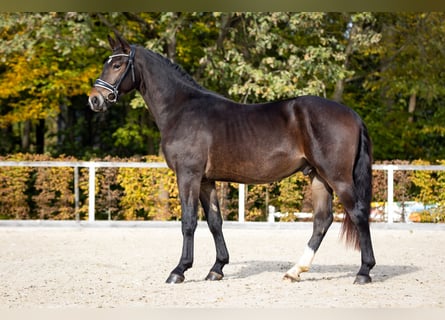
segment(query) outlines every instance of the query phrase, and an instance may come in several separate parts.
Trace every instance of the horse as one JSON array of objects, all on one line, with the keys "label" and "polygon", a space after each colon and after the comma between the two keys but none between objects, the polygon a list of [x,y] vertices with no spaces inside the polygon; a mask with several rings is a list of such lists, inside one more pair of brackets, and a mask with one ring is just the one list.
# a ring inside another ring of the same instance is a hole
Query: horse
[{"label": "horse", "polygon": [[87,99],[92,111],[104,112],[123,95],[135,89],[139,92],[153,115],[161,136],[161,147],[167,164],[176,174],[181,209],[182,251],[179,262],[166,279],[166,283],[182,283],[185,279],[184,272],[192,267],[194,258],[194,235],[197,225],[198,205],[201,204],[216,247],[216,260],[205,279],[212,281],[224,279],[223,267],[229,263],[229,255],[222,229],[223,223],[215,187],[215,181],[225,181],[248,184],[270,183],[287,177],[299,171],[310,177],[311,182],[314,218],[312,234],[298,262],[284,274],[283,280],[300,281],[300,274],[309,270],[316,252],[333,221],[332,202],[334,192],[344,207],[345,213],[341,232],[347,244],[354,246],[361,251],[361,265],[353,283],[363,284],[372,282],[369,272],[375,265],[369,222],[370,208],[372,193],[372,144],[366,126],[356,112],[344,105],[318,96],[300,96],[290,99],[259,104],[244,104],[236,102],[201,86],[177,64],[149,49],[136,45],[131,45],[115,31],[115,38],[107,35],[112,53],[105,62],[100,76],[95,82]]}]

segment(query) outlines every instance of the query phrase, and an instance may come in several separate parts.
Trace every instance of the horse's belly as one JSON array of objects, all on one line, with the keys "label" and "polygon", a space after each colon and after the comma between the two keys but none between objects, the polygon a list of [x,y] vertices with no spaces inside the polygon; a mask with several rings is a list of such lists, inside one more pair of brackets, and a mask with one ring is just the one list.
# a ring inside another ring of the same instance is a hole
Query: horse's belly
[{"label": "horse's belly", "polygon": [[[268,183],[282,179],[294,173],[306,165],[305,159],[301,157],[282,156],[272,157],[263,156],[261,157],[253,157],[250,159],[241,159],[230,156],[225,156],[208,164],[206,168],[206,177],[213,180],[226,181],[250,184],[257,184]],[[226,159],[228,162],[220,161]]]}]

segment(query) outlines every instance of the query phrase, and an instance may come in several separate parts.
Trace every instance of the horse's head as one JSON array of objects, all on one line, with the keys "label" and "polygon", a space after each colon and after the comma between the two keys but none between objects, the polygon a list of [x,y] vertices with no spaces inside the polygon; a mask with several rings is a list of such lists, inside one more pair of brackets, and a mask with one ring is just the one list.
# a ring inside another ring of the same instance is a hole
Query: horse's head
[{"label": "horse's head", "polygon": [[124,94],[135,88],[134,58],[135,52],[135,47],[130,45],[123,38],[116,34],[116,40],[109,36],[108,39],[112,50],[112,54],[104,64],[103,70],[99,79],[97,79],[89,95],[89,104],[92,110],[97,112],[106,111],[109,104],[116,102],[120,94]]}]

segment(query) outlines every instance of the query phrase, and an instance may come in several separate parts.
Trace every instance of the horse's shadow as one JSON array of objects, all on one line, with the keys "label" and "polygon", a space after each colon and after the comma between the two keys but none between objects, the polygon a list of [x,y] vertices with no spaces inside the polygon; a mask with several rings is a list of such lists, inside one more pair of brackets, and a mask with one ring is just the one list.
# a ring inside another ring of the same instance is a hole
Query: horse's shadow
[{"label": "horse's shadow", "polygon": [[[242,261],[229,264],[235,266],[241,265],[240,269],[232,273],[230,272],[226,272],[226,277],[228,278],[241,279],[251,277],[266,272],[275,272],[284,273],[294,265],[294,263],[287,261],[263,261],[256,260],[252,261]],[[346,278],[354,278],[359,269],[359,265],[348,265],[344,264],[326,265],[313,264],[309,272],[303,276],[305,281],[316,281]],[[395,277],[419,271],[421,268],[417,266],[409,265],[377,265],[371,270],[371,275],[374,283],[382,282]]]}]

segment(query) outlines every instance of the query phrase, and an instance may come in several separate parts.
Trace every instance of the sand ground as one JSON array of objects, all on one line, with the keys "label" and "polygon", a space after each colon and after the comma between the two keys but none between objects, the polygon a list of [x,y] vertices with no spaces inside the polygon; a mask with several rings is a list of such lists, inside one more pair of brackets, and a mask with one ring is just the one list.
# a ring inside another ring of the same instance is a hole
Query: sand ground
[{"label": "sand ground", "polygon": [[346,248],[339,238],[339,225],[332,226],[315,258],[313,268],[297,283],[282,282],[282,276],[299,258],[311,233],[311,223],[279,224],[269,227],[267,223],[256,225],[225,224],[224,231],[232,262],[224,268],[225,278],[218,282],[203,281],[215,259],[215,251],[212,237],[205,224],[200,223],[195,236],[195,264],[186,274],[186,281],[179,285],[169,285],[164,283],[169,273],[178,262],[182,244],[180,226],[176,222],[135,227],[54,226],[36,225],[28,226],[0,225],[0,309],[37,308],[129,308],[135,307],[174,308],[178,307],[263,308],[322,308],[329,307],[364,308],[399,307],[445,308],[445,228],[412,224],[394,228],[376,224],[371,228],[377,264],[371,273],[373,283],[362,286],[352,284],[360,263],[360,253]]}]

